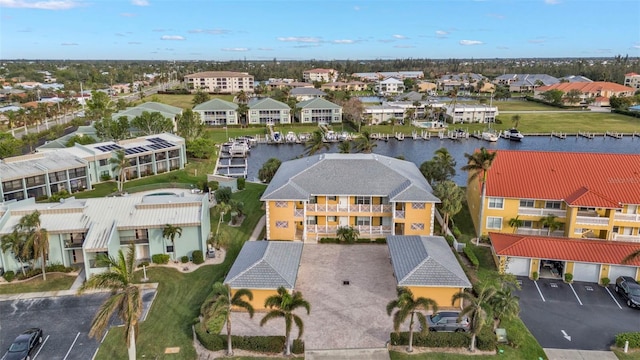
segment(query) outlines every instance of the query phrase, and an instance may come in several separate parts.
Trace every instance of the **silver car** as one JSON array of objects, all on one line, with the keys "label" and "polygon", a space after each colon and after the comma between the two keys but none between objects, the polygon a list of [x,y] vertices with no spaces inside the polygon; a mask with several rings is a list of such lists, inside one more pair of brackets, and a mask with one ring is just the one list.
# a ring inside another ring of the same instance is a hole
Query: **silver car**
[{"label": "silver car", "polygon": [[439,312],[432,315],[426,316],[429,331],[463,332],[466,332],[470,330],[470,324],[468,319],[465,315],[459,319],[460,312]]}]

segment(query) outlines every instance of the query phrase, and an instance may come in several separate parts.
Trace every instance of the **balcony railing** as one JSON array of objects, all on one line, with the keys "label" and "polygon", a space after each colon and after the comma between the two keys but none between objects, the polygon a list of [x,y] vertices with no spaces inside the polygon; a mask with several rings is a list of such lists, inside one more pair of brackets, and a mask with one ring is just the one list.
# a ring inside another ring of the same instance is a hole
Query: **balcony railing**
[{"label": "balcony railing", "polygon": [[562,218],[566,216],[566,210],[554,209],[538,208],[522,207],[518,207],[518,215],[529,216],[541,216],[541,217],[549,215],[554,215],[558,217]]},{"label": "balcony railing", "polygon": [[69,240],[65,240],[64,243],[64,247],[68,249],[71,248],[82,248],[83,242],[83,240],[75,240],[73,241]]},{"label": "balcony railing", "polygon": [[[367,235],[387,235],[391,234],[392,226],[382,226],[360,225],[352,226],[359,231],[360,236]],[[314,234],[336,234],[339,227],[342,226],[328,225],[307,225],[307,233]]]},{"label": "balcony railing", "polygon": [[592,225],[607,226],[609,223],[609,218],[607,217],[589,216],[576,216],[576,224],[587,225]]},{"label": "balcony railing", "polygon": [[121,245],[130,244],[148,244],[150,239],[146,238],[137,238],[134,236],[121,236],[120,239],[120,243]]},{"label": "balcony railing", "polygon": [[529,235],[549,236],[558,237],[563,237],[564,235],[564,231],[562,230],[557,230],[550,233],[552,234],[548,234],[548,229],[544,229],[524,228],[518,228],[516,234]]},{"label": "balcony railing", "polygon": [[295,209],[294,212],[294,217],[298,218],[299,217],[304,217],[304,210],[299,209]]},{"label": "balcony railing", "polygon": [[615,233],[613,233],[613,235],[612,240],[616,241],[635,242],[640,242],[640,236],[638,235],[627,235]]},{"label": "balcony railing", "polygon": [[405,211],[395,211],[395,218],[402,219],[406,218],[405,217]]},{"label": "balcony railing", "polygon": [[307,204],[305,209],[309,212],[325,212],[329,213],[340,212],[368,213],[389,213],[393,210],[391,205],[380,205],[358,204],[348,204],[350,205],[334,204],[329,205],[323,204]]},{"label": "balcony railing", "polygon": [[631,222],[640,222],[640,214],[629,214],[619,213],[615,213],[614,218],[614,220],[624,221]]}]

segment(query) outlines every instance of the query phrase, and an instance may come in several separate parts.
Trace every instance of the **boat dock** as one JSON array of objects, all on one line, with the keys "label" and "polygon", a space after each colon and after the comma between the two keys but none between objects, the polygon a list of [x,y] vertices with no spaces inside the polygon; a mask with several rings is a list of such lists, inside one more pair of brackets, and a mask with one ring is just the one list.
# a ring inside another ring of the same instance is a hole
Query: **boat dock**
[{"label": "boat dock", "polygon": [[255,139],[244,137],[237,139],[230,139],[231,141],[220,146],[218,157],[215,167],[214,174],[232,177],[238,177],[246,178],[248,170],[248,161],[247,157],[249,154],[251,143]]}]

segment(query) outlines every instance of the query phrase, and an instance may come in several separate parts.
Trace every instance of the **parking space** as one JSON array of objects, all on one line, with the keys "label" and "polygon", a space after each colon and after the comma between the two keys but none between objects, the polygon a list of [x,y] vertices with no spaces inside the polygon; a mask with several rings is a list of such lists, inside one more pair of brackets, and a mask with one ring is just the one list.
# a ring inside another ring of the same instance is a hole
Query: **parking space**
[{"label": "parking space", "polygon": [[[42,328],[44,340],[41,346],[32,356],[32,360],[44,359],[49,360],[86,360],[91,359],[98,348],[101,339],[90,339],[88,335],[93,317],[108,294],[102,293],[77,296],[67,296],[6,301],[0,301],[0,315],[2,313],[0,337],[0,348],[3,354],[17,335],[28,328],[33,327]],[[155,290],[144,290],[143,295],[144,310],[143,317],[148,312],[155,294]]]},{"label": "parking space", "polygon": [[616,293],[610,288],[605,288],[593,283],[575,282],[570,285],[559,280],[549,279],[541,279],[535,282],[525,277],[518,277],[523,287],[519,292],[521,311],[520,317],[542,346],[547,348],[591,350],[608,350],[613,343],[616,334],[627,331],[640,331],[640,311],[624,306]]}]

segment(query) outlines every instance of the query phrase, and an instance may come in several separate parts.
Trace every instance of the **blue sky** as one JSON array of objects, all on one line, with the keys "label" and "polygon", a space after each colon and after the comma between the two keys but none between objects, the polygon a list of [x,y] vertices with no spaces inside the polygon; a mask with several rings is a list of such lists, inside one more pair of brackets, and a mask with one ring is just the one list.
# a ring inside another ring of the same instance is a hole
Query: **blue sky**
[{"label": "blue sky", "polygon": [[192,60],[279,59],[303,60],[307,59],[480,58],[553,57],[603,57],[619,55],[640,56],[640,0],[426,0],[404,1],[377,0],[361,1],[335,0],[265,0],[259,1],[225,0],[0,0],[0,59],[111,59]]}]

